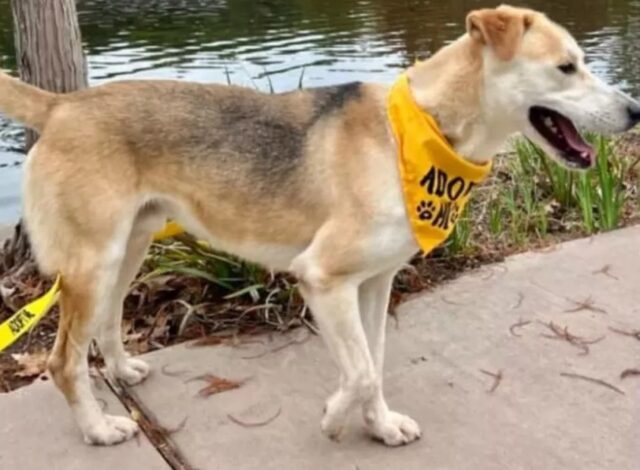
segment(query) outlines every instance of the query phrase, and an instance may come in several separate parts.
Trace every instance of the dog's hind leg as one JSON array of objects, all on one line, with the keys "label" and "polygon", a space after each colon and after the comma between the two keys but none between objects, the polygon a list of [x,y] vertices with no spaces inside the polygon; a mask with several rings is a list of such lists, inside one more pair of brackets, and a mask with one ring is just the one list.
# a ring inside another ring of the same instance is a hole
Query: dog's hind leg
[{"label": "dog's hind leg", "polygon": [[128,239],[117,282],[112,292],[108,299],[111,303],[109,311],[99,328],[97,339],[98,345],[105,361],[107,376],[113,380],[121,380],[131,386],[144,380],[149,372],[149,366],[142,360],[129,357],[124,348],[122,339],[121,328],[124,298],[143,261],[151,241],[153,233],[161,228],[165,221],[165,216],[143,208],[141,213],[137,216]]},{"label": "dog's hind leg", "polygon": [[[135,215],[126,210],[117,211],[113,209],[101,217],[94,216],[91,231],[85,234],[70,231],[67,236],[75,240],[73,250],[59,268],[62,280],[60,298],[61,315],[57,338],[49,360],[49,367],[53,380],[64,395],[70,406],[86,442],[101,445],[112,445],[131,438],[138,430],[138,425],[128,417],[105,415],[92,393],[88,371],[87,355],[91,339],[101,337],[107,331],[113,331],[121,311],[113,308],[121,299],[124,284],[120,278],[134,269],[125,264],[129,244],[133,231]],[[112,370],[117,361],[112,360],[119,346],[113,346],[114,341],[102,341],[109,354],[108,358]],[[141,239],[135,236],[133,243],[137,249]],[[150,231],[146,235],[146,244],[150,238]],[[143,256],[138,252],[136,263]],[[137,364],[137,369],[144,367]]]},{"label": "dog's hind leg", "polygon": [[[360,308],[371,353],[378,377],[383,377],[384,352],[389,299],[393,280],[396,270],[392,270],[378,275],[362,283],[359,289]],[[375,437],[390,445],[398,445],[410,442],[420,437],[421,433],[418,424],[409,417],[390,410],[384,398],[382,381],[371,398],[363,404],[364,419],[369,432]]]},{"label": "dog's hind leg", "polygon": [[60,321],[56,340],[48,362],[49,370],[54,381],[65,397],[70,406],[86,442],[91,444],[112,445],[131,438],[138,430],[137,424],[129,418],[104,414],[92,393],[89,375],[87,357],[89,346],[92,339],[98,332],[101,320],[109,313],[107,309],[113,303],[108,299],[117,281],[119,263],[115,259],[107,263],[101,262],[97,255],[102,253],[96,250],[79,248],[71,262],[61,270],[62,280],[60,298]]}]

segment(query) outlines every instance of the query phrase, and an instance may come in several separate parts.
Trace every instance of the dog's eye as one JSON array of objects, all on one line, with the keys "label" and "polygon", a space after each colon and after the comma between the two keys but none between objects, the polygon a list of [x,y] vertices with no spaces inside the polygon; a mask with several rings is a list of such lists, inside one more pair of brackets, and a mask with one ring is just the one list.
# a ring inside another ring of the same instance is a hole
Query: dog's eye
[{"label": "dog's eye", "polygon": [[563,64],[557,67],[563,73],[568,75],[573,74],[577,71],[576,67],[574,63],[568,62],[570,63]]}]

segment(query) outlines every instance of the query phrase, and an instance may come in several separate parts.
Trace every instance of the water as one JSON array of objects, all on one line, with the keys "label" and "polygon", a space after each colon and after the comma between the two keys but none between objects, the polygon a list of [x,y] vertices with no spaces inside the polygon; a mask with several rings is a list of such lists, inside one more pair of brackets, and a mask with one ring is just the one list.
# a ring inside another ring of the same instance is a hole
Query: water
[{"label": "water", "polygon": [[[497,5],[497,1],[460,0],[112,0],[76,0],[91,84],[117,79],[170,78],[208,82],[231,82],[267,90],[284,91],[297,87],[300,81],[307,87],[357,80],[388,82],[417,57],[423,58],[463,33],[465,14],[473,8]],[[586,51],[588,61],[597,74],[631,93],[640,95],[640,0],[564,0],[531,0],[527,2],[510,1],[544,11],[571,31]],[[19,127],[0,119],[0,222],[14,220],[19,214],[19,197],[21,133]],[[6,68],[15,68],[9,0],[0,0],[0,64]]]}]

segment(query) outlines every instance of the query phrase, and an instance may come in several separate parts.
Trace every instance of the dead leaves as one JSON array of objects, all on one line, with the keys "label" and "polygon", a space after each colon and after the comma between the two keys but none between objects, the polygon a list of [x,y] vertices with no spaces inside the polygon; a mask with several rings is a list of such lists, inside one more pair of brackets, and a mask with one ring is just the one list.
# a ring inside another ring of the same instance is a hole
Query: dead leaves
[{"label": "dead leaves", "polygon": [[[551,321],[546,323],[537,320],[537,323],[546,327],[552,334],[541,334],[541,336],[551,339],[562,340],[577,348],[581,351],[580,355],[585,355],[589,353],[589,345],[595,344],[605,339],[605,335],[592,339],[588,339],[574,334],[570,332],[568,326],[561,326]],[[518,337],[522,337],[522,335],[518,333],[518,329],[533,323],[531,320],[520,320],[509,327],[509,331],[512,336]]]},{"label": "dead leaves", "polygon": [[613,332],[617,333],[621,335],[632,337],[640,341],[640,330],[623,330],[611,327],[609,327],[609,330]]},{"label": "dead leaves", "polygon": [[503,372],[504,371],[500,370],[497,372],[491,372],[480,368],[480,372],[493,378],[494,380],[492,385],[487,391],[487,393],[493,393],[498,387],[502,381],[503,377]]},{"label": "dead leaves", "polygon": [[610,272],[612,266],[609,264],[605,264],[601,269],[593,271],[592,274],[601,274],[615,280],[619,280],[619,278],[614,275]]},{"label": "dead leaves", "polygon": [[230,414],[227,414],[228,419],[236,424],[246,428],[250,428],[261,427],[265,426],[269,424],[279,417],[282,411],[280,406],[275,413],[270,417],[262,421],[258,421],[252,422],[244,421]]},{"label": "dead leaves", "polygon": [[306,336],[302,338],[297,339],[293,339],[277,347],[264,351],[264,352],[248,356],[243,356],[242,359],[254,359],[263,357],[269,354],[272,354],[287,348],[294,345],[301,345],[307,342],[313,335],[311,332],[307,332]]},{"label": "dead leaves", "polygon": [[227,379],[208,373],[190,379],[188,382],[195,381],[203,381],[207,384],[203,388],[199,390],[198,395],[204,398],[208,397],[212,395],[235,389],[241,387],[249,379],[245,379],[240,381],[235,381]]},{"label": "dead leaves", "polygon": [[625,392],[619,388],[601,379],[591,377],[580,374],[572,373],[566,373],[564,372],[559,374],[564,377],[577,379],[600,385],[609,389],[621,395],[625,395]]},{"label": "dead leaves", "polygon": [[640,369],[625,369],[620,375],[620,379],[622,380],[632,376],[640,376]]},{"label": "dead leaves", "polygon": [[15,376],[23,378],[34,377],[41,375],[46,369],[46,364],[48,356],[48,351],[37,351],[33,353],[20,353],[12,354],[11,357],[17,362],[21,369],[14,373]]},{"label": "dead leaves", "polygon": [[595,305],[595,301],[590,296],[585,299],[580,301],[573,300],[571,299],[567,299],[575,305],[575,307],[564,311],[566,313],[574,313],[584,311],[590,311],[596,313],[607,314],[606,310],[603,309]]},{"label": "dead leaves", "polygon": [[603,340],[605,337],[604,335],[600,337],[590,340],[581,337],[570,333],[567,326],[562,327],[551,322],[547,323],[541,323],[544,325],[554,334],[552,335],[542,334],[542,336],[546,338],[563,340],[567,342],[571,345],[578,348],[582,351],[580,354],[585,355],[589,353],[589,345],[597,343]]},{"label": "dead leaves", "polygon": [[517,334],[516,330],[525,326],[532,323],[532,321],[524,320],[519,320],[519,321],[515,323],[509,327],[509,331],[511,335],[516,337],[520,337],[523,335]]}]

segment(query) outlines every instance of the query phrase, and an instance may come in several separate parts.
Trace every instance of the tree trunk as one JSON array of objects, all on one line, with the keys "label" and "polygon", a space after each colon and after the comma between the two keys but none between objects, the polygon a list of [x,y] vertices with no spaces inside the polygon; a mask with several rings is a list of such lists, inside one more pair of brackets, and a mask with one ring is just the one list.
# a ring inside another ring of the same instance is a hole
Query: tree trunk
[{"label": "tree trunk", "polygon": [[[16,48],[16,55],[20,78],[26,82],[52,92],[70,92],[87,86],[87,76],[76,9],[75,0],[11,0]],[[27,236],[20,221],[17,226],[12,239],[5,242],[0,258],[0,276],[29,270],[28,265],[33,265]],[[26,131],[25,152],[28,152],[37,139],[37,134],[31,130]]]},{"label": "tree trunk", "polygon": [[[20,78],[26,82],[52,92],[70,92],[87,86],[87,76],[76,9],[75,0],[11,0],[13,14],[16,55]],[[26,137],[25,152],[29,150],[37,138],[36,133],[29,130]]]}]

